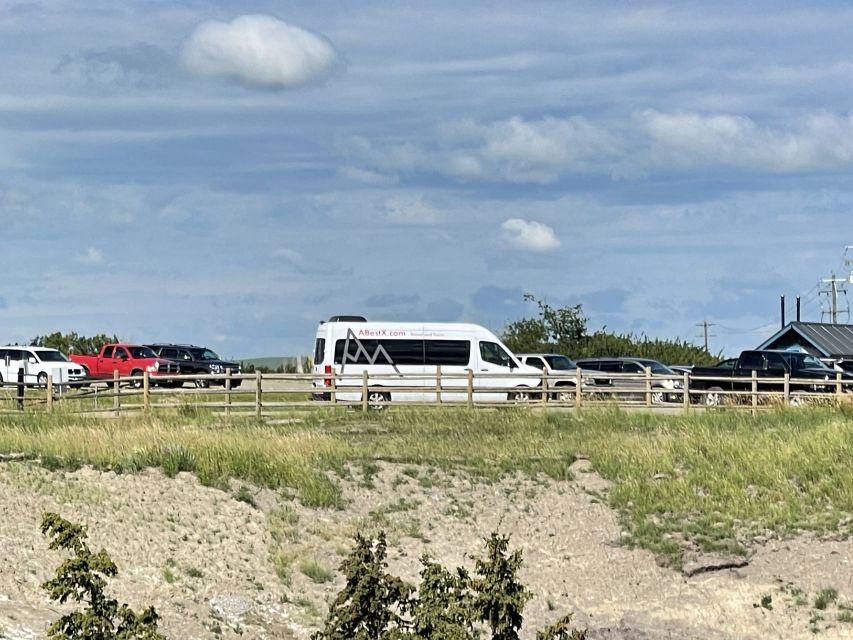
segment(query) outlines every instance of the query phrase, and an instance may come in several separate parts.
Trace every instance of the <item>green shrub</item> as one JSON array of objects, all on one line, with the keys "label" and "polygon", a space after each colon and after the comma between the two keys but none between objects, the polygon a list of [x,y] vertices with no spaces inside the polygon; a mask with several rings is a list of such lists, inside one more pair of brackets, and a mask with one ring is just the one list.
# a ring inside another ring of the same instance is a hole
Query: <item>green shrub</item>
[{"label": "green shrub", "polygon": [[45,512],[42,518],[41,531],[52,539],[48,547],[52,550],[60,549],[71,552],[73,556],[65,561],[57,568],[56,577],[45,582],[42,586],[50,594],[51,598],[63,604],[70,599],[88,605],[85,609],[63,615],[48,628],[48,640],[166,640],[157,630],[158,615],[152,606],[137,614],[128,605],[119,603],[105,595],[106,578],[117,576],[117,568],[105,550],[93,554],[85,542],[87,535],[83,526],[65,520],[55,513]]}]

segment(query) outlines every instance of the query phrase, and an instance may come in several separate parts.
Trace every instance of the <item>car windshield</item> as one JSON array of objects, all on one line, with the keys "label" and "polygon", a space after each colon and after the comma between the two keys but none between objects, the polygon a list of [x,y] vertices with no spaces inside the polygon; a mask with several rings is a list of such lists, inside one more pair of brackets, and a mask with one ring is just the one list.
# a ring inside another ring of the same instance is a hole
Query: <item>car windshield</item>
[{"label": "car windshield", "polygon": [[578,366],[569,358],[562,355],[546,355],[544,358],[553,370],[575,370]]},{"label": "car windshield", "polygon": [[67,356],[61,352],[56,350],[50,350],[42,351],[40,350],[35,352],[39,359],[44,362],[67,362],[68,360]]},{"label": "car windshield", "polygon": [[818,358],[810,354],[802,353],[792,352],[782,354],[782,356],[788,363],[792,369],[815,368],[828,369],[830,368]]},{"label": "car windshield", "polygon": [[208,349],[201,349],[197,350],[193,350],[193,356],[200,360],[220,360],[219,356],[214,352]]},{"label": "car windshield", "polygon": [[130,347],[129,350],[133,358],[157,358],[156,354],[153,350],[148,347],[140,346],[136,346],[134,347]]},{"label": "car windshield", "polygon": [[656,361],[649,360],[647,361],[640,361],[640,364],[644,367],[648,367],[651,371],[652,374],[660,374],[677,375],[677,373],[668,367]]}]

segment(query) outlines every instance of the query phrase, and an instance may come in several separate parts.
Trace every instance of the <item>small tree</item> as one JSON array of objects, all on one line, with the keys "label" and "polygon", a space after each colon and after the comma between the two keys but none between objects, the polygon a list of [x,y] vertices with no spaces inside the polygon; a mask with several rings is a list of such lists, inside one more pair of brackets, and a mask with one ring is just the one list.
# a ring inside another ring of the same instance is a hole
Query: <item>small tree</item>
[{"label": "small tree", "polygon": [[52,550],[60,549],[71,552],[73,556],[65,561],[57,568],[56,577],[45,582],[42,587],[48,591],[53,599],[63,604],[69,599],[87,604],[88,608],[64,615],[51,625],[48,631],[48,640],[166,640],[157,630],[158,615],[152,606],[138,615],[128,605],[119,603],[105,595],[106,578],[117,576],[117,568],[105,550],[92,554],[85,541],[87,534],[81,525],[71,523],[54,513],[46,512],[42,516],[41,531],[52,539],[48,547]]},{"label": "small tree", "polygon": [[383,531],[375,543],[359,535],[355,537],[356,547],[340,567],[346,578],[346,584],[331,605],[324,629],[312,635],[312,640],[394,640],[405,637],[408,624],[404,616],[408,608],[413,587],[396,577],[389,575],[386,571],[387,565],[385,561],[387,545],[386,538]]},{"label": "small tree", "polygon": [[89,355],[93,355],[98,353],[103,344],[116,343],[120,341],[116,335],[100,334],[89,336],[78,335],[75,331],[65,334],[58,332],[54,332],[46,335],[34,337],[30,343],[35,346],[54,348],[67,354],[71,353]]},{"label": "small tree", "polygon": [[532,594],[517,580],[517,573],[522,563],[522,555],[520,549],[507,556],[509,538],[493,532],[486,542],[486,558],[475,560],[476,572],[480,577],[472,583],[476,594],[473,603],[473,610],[477,619],[488,624],[492,630],[492,640],[518,640],[518,632],[523,622],[523,609]]}]

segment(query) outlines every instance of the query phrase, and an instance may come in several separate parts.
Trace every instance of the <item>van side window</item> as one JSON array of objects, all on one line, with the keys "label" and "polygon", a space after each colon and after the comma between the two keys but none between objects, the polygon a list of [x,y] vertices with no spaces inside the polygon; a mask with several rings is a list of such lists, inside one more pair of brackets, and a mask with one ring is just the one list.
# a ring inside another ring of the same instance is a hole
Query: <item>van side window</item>
[{"label": "van side window", "polygon": [[424,362],[428,365],[467,366],[470,361],[471,342],[467,340],[425,340],[425,349]]},{"label": "van side window", "polygon": [[325,338],[316,338],[314,357],[314,363],[319,364],[323,363],[325,356]]},{"label": "van side window", "polygon": [[512,362],[511,358],[501,346],[496,343],[482,341],[484,342],[480,342],[480,354],[483,361],[502,366],[508,366]]}]

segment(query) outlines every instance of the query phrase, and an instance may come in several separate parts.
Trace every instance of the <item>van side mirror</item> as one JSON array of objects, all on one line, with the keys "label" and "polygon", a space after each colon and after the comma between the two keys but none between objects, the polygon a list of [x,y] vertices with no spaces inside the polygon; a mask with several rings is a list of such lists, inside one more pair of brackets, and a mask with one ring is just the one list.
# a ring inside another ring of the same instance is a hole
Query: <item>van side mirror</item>
[{"label": "van side mirror", "polygon": [[35,357],[32,356],[28,358],[28,363],[33,365],[37,364],[37,361]]}]

